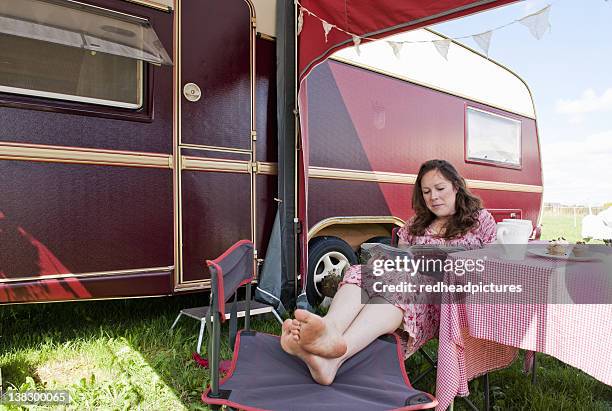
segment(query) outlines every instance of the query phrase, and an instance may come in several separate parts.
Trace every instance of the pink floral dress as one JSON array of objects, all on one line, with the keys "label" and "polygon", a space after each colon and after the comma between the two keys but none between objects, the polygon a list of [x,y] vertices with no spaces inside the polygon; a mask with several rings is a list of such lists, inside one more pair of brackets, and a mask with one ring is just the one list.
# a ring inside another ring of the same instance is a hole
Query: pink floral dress
[{"label": "pink floral dress", "polygon": [[[439,327],[440,309],[439,305],[412,303],[396,303],[395,305],[403,311],[403,332],[399,333],[402,338],[404,348],[405,358],[409,357],[430,339],[437,336]],[[494,241],[496,237],[496,224],[491,214],[487,210],[481,209],[478,216],[478,223],[471,231],[460,237],[450,239],[446,239],[435,236],[430,226],[422,236],[414,236],[408,233],[409,223],[398,231],[399,245],[427,245],[460,246],[470,249],[479,248]],[[344,284],[355,284],[361,287],[361,265],[354,265],[349,268],[345,274],[340,286]]]}]

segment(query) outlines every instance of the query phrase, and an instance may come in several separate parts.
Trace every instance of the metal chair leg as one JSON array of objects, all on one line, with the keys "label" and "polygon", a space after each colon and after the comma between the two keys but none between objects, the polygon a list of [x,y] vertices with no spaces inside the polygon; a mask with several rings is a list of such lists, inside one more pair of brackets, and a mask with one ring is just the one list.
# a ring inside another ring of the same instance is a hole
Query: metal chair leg
[{"label": "metal chair leg", "polygon": [[198,338],[197,347],[197,351],[196,351],[199,355],[201,352],[201,348],[203,337],[205,331],[206,323],[204,319],[202,319],[201,322],[200,330]]},{"label": "metal chair leg", "polygon": [[172,331],[178,322],[182,314],[182,312],[179,312],[179,313],[175,320],[170,329],[170,331]]},{"label": "metal chair leg", "polygon": [[537,354],[535,351],[533,354],[532,377],[532,380],[531,378],[532,385],[535,385],[536,383],[536,374],[537,369],[536,358]]},{"label": "metal chair leg", "polygon": [[429,368],[424,371],[414,379],[411,382],[413,385],[418,383],[421,379],[428,375],[431,372],[436,370],[437,368],[437,360],[432,359],[430,355],[422,348],[419,348],[418,352],[429,362],[430,366]]},{"label": "metal chair leg", "polygon": [[281,325],[283,324],[283,320],[282,319],[276,311],[275,309],[272,309],[272,312],[275,317]]},{"label": "metal chair leg", "polygon": [[488,373],[483,376],[484,394],[484,410],[489,411],[490,409],[490,394],[489,381],[489,377]]},{"label": "metal chair leg", "polygon": [[458,397],[465,402],[465,403],[471,410],[476,411],[480,411],[471,401],[468,397]]}]

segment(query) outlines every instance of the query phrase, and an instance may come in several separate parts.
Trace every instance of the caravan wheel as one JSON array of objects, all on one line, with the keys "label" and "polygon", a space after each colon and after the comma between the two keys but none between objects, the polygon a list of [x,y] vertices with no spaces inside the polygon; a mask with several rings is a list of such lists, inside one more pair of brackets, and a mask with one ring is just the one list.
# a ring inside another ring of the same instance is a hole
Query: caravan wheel
[{"label": "caravan wheel", "polygon": [[309,245],[308,272],[308,279],[306,287],[306,292],[309,303],[313,306],[317,306],[324,300],[324,296],[322,288],[323,279],[331,275],[336,275],[342,277],[350,265],[356,264],[358,260],[356,254],[346,242],[336,237],[318,237],[310,241]]}]

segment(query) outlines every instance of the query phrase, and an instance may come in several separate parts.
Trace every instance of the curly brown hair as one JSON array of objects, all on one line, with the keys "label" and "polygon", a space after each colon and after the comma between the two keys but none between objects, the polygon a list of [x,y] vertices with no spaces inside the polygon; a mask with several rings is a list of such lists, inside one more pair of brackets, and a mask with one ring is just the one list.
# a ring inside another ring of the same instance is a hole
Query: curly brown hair
[{"label": "curly brown hair", "polygon": [[443,238],[449,239],[461,236],[473,229],[478,225],[478,215],[482,207],[481,199],[470,192],[466,185],[465,180],[457,171],[452,164],[445,160],[433,159],[422,164],[418,173],[415,184],[412,197],[412,207],[416,214],[413,218],[409,227],[409,233],[416,236],[422,236],[430,225],[436,218],[436,216],[427,206],[422,191],[422,178],[428,171],[437,170],[448,180],[452,183],[453,187],[457,190],[455,204],[455,212],[446,224]]}]

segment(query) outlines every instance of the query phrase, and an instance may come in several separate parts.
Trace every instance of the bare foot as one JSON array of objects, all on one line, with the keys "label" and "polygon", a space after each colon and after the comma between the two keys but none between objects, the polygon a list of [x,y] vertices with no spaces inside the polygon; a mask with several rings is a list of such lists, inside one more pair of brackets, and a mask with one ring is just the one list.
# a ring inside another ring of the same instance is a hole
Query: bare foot
[{"label": "bare foot", "polygon": [[286,353],[298,356],[298,352],[303,351],[303,349],[298,345],[298,340],[292,333],[292,319],[288,319],[283,322],[282,329],[281,342],[281,346]]},{"label": "bare foot", "polygon": [[347,349],[346,343],[340,333],[332,326],[326,324],[323,318],[304,310],[299,309],[295,311],[295,317],[301,324],[299,331],[299,343],[300,347],[309,352],[327,358],[337,358],[346,353]]},{"label": "bare foot", "polygon": [[322,385],[328,385],[332,384],[340,364],[340,361],[335,359],[329,359],[318,356],[308,352],[302,349],[292,334],[292,320],[287,319],[282,325],[281,345],[284,351],[301,359],[307,366],[313,379],[316,382]]}]

